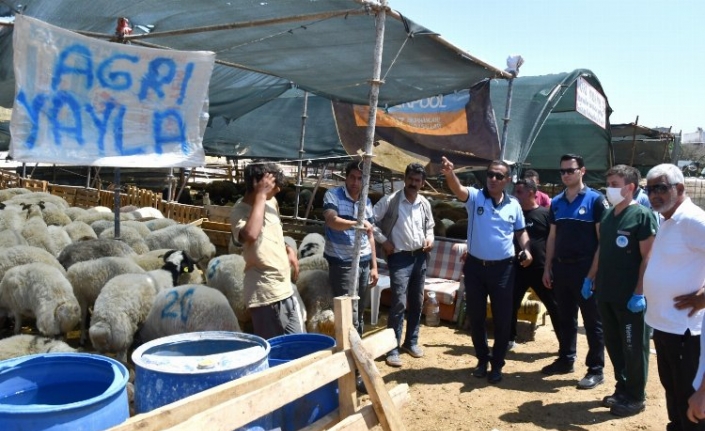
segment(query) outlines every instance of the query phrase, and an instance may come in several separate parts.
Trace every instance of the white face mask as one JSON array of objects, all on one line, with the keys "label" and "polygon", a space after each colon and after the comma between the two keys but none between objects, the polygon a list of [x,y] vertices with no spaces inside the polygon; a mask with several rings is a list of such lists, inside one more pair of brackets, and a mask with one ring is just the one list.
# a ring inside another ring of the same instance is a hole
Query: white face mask
[{"label": "white face mask", "polygon": [[622,188],[618,187],[608,187],[606,190],[606,195],[609,202],[614,206],[616,206],[621,203],[625,199],[622,195]]}]

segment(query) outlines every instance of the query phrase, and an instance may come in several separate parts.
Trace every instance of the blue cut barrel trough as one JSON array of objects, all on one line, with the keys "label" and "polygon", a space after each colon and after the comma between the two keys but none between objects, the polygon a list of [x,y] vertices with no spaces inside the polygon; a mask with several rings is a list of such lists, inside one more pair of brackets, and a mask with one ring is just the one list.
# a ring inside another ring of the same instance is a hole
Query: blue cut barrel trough
[{"label": "blue cut barrel trough", "polygon": [[[288,404],[273,414],[275,425],[280,426],[283,431],[294,431],[306,427],[331,412],[338,408],[338,386],[336,380]],[[319,351],[335,347],[335,339],[326,335],[311,333],[307,334],[292,334],[275,337],[268,340],[271,350],[269,356],[269,366],[274,367]]]},{"label": "blue cut barrel trough", "polygon": [[4,431],[101,431],[119,424],[130,418],[126,387],[129,375],[125,366],[111,358],[99,355],[76,353],[56,353],[24,356],[0,362],[0,428]]},{"label": "blue cut barrel trough", "polygon": [[[144,413],[207,389],[269,368],[268,359],[270,347],[266,339],[250,334],[222,331],[206,331],[174,335],[153,340],[137,348],[131,356],[135,365],[135,408],[138,413]],[[245,430],[271,429],[271,416],[266,416],[240,429]]]}]

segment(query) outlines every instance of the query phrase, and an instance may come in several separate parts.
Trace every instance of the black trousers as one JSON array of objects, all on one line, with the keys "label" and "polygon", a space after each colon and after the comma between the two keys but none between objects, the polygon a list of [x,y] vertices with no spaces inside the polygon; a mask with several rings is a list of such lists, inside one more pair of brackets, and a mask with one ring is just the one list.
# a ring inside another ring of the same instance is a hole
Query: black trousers
[{"label": "black trousers", "polygon": [[705,423],[697,424],[690,421],[687,417],[688,399],[695,392],[692,384],[698,368],[700,349],[700,336],[692,336],[689,330],[684,334],[673,334],[654,330],[653,337],[656,353],[659,377],[665,391],[669,423],[666,431],[705,431]]},{"label": "black trousers", "polygon": [[[513,304],[514,272],[514,264],[510,261],[489,266],[483,266],[475,260],[467,258],[463,269],[465,278],[466,300],[466,314],[471,324],[471,336],[476,355],[480,363],[491,363],[493,369],[501,369],[504,365],[509,339]],[[488,345],[486,330],[487,304],[488,295],[490,299],[494,329],[494,343],[491,355]]]},{"label": "black trousers", "polygon": [[513,296],[513,312],[511,325],[510,340],[516,340],[517,330],[517,321],[518,311],[521,306],[522,300],[527,290],[531,287],[544,305],[550,317],[557,338],[560,340],[559,333],[560,329],[559,312],[558,307],[553,290],[545,287],[542,282],[543,268],[530,266],[529,268],[516,268],[515,273],[515,282]]},{"label": "black trousers", "polygon": [[595,374],[602,374],[604,366],[604,341],[602,324],[594,295],[587,300],[582,297],[581,292],[582,284],[591,264],[590,259],[574,264],[565,264],[555,261],[552,267],[553,273],[553,289],[559,309],[560,330],[559,339],[559,359],[569,362],[575,362],[577,354],[578,309],[581,313],[588,343],[588,352],[586,358],[586,364],[588,368],[588,373]]}]

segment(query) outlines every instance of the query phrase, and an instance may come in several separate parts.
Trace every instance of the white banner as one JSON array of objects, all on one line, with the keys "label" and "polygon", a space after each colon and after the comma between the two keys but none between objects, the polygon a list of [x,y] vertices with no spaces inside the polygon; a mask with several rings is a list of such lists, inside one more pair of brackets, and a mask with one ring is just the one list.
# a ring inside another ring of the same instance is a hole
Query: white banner
[{"label": "white banner", "polygon": [[605,129],[606,128],[607,108],[607,103],[605,97],[599,92],[582,77],[579,77],[576,86],[576,111],[584,116],[591,121]]},{"label": "white banner", "polygon": [[16,15],[13,40],[16,93],[10,127],[11,134],[10,155],[18,161],[99,166],[128,167],[194,167],[206,164],[202,140],[208,118],[208,87],[216,55],[211,52],[192,52],[152,49],[88,38],[28,17]]}]

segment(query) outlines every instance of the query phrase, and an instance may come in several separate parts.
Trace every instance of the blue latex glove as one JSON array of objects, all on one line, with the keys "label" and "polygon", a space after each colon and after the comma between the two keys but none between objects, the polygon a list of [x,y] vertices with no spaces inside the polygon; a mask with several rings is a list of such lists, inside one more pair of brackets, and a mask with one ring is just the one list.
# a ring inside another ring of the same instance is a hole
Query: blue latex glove
[{"label": "blue latex glove", "polygon": [[627,307],[632,313],[638,313],[644,311],[646,307],[646,301],[644,295],[633,294],[628,302]]},{"label": "blue latex glove", "polygon": [[581,291],[581,294],[585,300],[589,299],[593,294],[593,280],[590,279],[585,277]]}]

